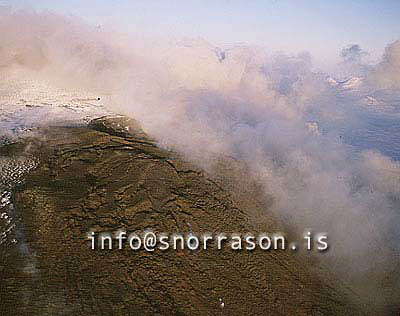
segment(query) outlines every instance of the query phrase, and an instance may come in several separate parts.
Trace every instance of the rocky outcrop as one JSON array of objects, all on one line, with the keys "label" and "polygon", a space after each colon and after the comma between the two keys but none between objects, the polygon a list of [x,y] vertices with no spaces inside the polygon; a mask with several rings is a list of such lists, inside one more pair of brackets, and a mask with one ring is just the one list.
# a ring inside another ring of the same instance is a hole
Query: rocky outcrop
[{"label": "rocky outcrop", "polygon": [[142,132],[136,123],[122,118],[113,119],[103,118],[94,121],[87,127],[55,127],[44,131],[40,141],[31,149],[40,162],[37,168],[27,176],[14,193],[13,201],[20,217],[25,246],[19,248],[2,263],[0,315],[7,315],[355,315],[362,314],[345,295],[335,289],[309,269],[301,257],[294,252],[282,251],[234,251],[228,248],[221,250],[211,248],[206,251],[174,250],[148,252],[134,251],[129,248],[108,250],[91,250],[87,235],[88,231],[102,232],[123,229],[129,232],[151,229],[158,232],[194,232],[200,234],[206,232],[244,233],[257,230],[274,231],[276,224],[272,217],[258,226],[251,219],[251,213],[257,205],[237,200],[237,195],[197,168],[185,162],[175,154],[160,148]]}]

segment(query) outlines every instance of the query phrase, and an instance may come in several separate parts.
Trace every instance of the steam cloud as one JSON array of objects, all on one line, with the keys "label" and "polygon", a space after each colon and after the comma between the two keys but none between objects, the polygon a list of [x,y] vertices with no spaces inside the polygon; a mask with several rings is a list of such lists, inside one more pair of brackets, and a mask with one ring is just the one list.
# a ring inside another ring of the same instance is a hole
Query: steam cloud
[{"label": "steam cloud", "polygon": [[400,89],[400,39],[391,44],[387,47],[382,61],[371,74],[370,77],[371,82],[381,88],[396,89]]},{"label": "steam cloud", "polygon": [[[125,113],[140,121],[148,132],[159,140],[162,146],[176,149],[207,169],[209,159],[221,155],[233,156],[247,164],[252,174],[263,186],[265,193],[274,196],[273,210],[297,227],[328,232],[332,249],[325,258],[339,275],[350,282],[359,293],[383,307],[398,302],[400,291],[400,279],[398,270],[400,209],[400,165],[398,161],[374,150],[363,150],[345,143],[346,136],[341,133],[359,125],[360,113],[368,115],[368,105],[375,105],[376,93],[389,88],[391,97],[400,87],[400,41],[390,44],[381,63],[367,67],[368,71],[363,78],[355,77],[348,81],[342,81],[313,70],[310,54],[305,53],[294,56],[282,54],[270,54],[259,48],[239,44],[223,51],[203,40],[187,40],[175,43],[153,43],[88,25],[77,19],[50,14],[40,15],[25,12],[11,13],[8,9],[0,13],[0,27],[2,38],[0,45],[0,67],[3,78],[16,73],[20,76],[33,76],[38,80],[45,80],[59,86],[90,91],[103,97],[113,110]],[[356,45],[341,51],[345,61],[361,63],[364,52]]]}]

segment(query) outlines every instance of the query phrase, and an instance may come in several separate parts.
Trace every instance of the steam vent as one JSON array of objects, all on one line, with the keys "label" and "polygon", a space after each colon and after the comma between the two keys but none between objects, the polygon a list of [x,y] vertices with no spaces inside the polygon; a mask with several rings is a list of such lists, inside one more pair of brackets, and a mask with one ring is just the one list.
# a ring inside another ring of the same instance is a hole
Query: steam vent
[{"label": "steam vent", "polygon": [[[249,215],[267,206],[261,201],[246,192],[236,193],[233,177],[224,176],[223,171],[211,175],[187,163],[176,154],[162,149],[142,131],[135,121],[121,117],[105,117],[91,121],[87,126],[49,127],[41,131],[41,136],[2,145],[2,183],[14,183],[9,189],[9,202],[1,205],[13,218],[12,224],[1,218],[2,228],[14,224],[10,234],[2,237],[0,273],[0,315],[245,315],[363,315],[364,308],[349,290],[334,282],[334,278],[314,270],[309,258],[305,260],[299,253],[287,251],[235,251],[230,248],[199,250],[134,251],[128,247],[121,249],[92,249],[87,232],[144,231],[149,228],[159,232],[219,232],[278,231],[280,225],[271,214],[262,223],[253,221]],[[18,176],[7,170],[22,170]]]}]

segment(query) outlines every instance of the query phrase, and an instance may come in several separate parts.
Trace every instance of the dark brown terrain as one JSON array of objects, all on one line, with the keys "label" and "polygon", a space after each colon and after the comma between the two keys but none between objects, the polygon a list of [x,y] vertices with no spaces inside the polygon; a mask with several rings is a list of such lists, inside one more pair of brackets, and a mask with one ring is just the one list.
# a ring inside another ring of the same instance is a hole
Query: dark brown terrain
[{"label": "dark brown terrain", "polygon": [[[86,235],[89,230],[100,232],[124,229],[129,232],[150,228],[158,232],[235,232],[240,233],[260,231],[275,232],[280,226],[271,216],[255,222],[257,211],[268,206],[268,201],[261,202],[251,196],[253,190],[235,190],[235,179],[227,176],[223,182],[185,162],[174,153],[161,149],[136,126],[134,122],[120,119],[98,119],[86,127],[54,127],[44,131],[41,137],[3,146],[0,153],[5,157],[31,157],[39,162],[37,168],[26,175],[24,182],[15,187],[12,198],[18,220],[15,232],[17,243],[6,242],[1,244],[0,281],[0,315],[233,315],[364,315],[360,307],[326,275],[317,275],[311,260],[291,251],[239,251],[210,249],[206,251],[133,251],[127,247],[123,250],[91,250]],[[124,127],[131,126],[129,133]]]}]

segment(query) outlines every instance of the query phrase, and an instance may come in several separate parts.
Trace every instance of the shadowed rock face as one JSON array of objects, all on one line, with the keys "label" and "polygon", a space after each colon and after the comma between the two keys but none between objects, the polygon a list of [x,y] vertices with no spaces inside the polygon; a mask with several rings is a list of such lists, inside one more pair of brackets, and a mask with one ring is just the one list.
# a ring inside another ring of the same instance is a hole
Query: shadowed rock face
[{"label": "shadowed rock face", "polygon": [[357,315],[362,314],[342,294],[313,274],[298,254],[286,251],[234,251],[226,247],[218,252],[214,247],[206,251],[174,250],[152,252],[132,251],[128,246],[121,250],[91,250],[87,235],[88,231],[103,232],[124,229],[128,232],[141,231],[150,228],[157,232],[192,232],[200,234],[207,232],[243,233],[256,230],[274,231],[278,228],[272,217],[256,227],[250,218],[256,204],[237,200],[239,195],[228,191],[200,170],[183,161],[175,154],[161,149],[141,131],[135,122],[123,118],[111,119],[104,118],[93,121],[88,127],[54,128],[45,131],[43,137],[47,141],[34,143],[33,154],[41,160],[39,166],[26,177],[24,184],[18,186],[13,199],[21,221],[20,229],[24,244],[8,250],[10,255],[2,258],[0,315]]}]

